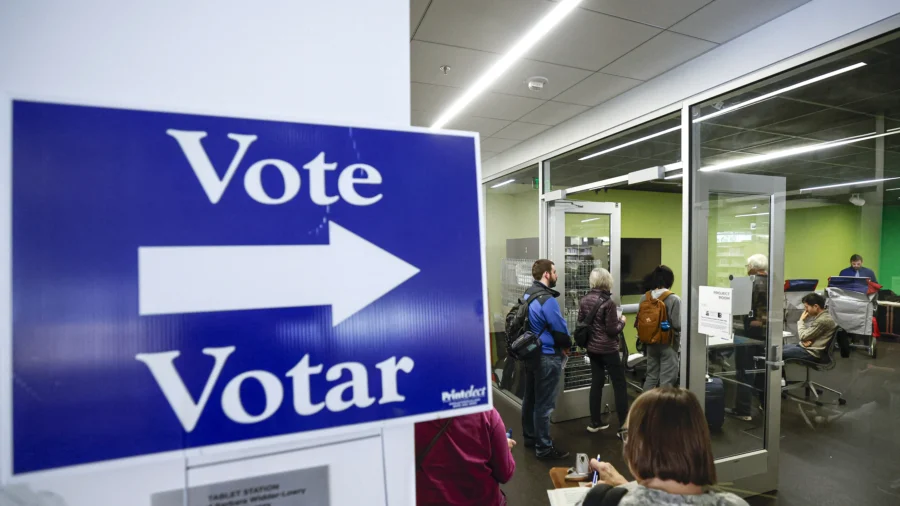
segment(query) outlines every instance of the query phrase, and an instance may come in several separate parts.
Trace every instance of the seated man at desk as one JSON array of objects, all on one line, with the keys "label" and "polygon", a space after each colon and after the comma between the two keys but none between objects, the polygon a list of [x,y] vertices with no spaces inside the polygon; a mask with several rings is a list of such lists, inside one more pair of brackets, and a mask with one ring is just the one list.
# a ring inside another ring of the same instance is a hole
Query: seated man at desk
[{"label": "seated man at desk", "polygon": [[873,283],[877,283],[877,280],[874,271],[863,266],[863,258],[860,254],[855,254],[850,257],[851,266],[842,270],[839,275],[843,277],[860,277],[869,278]]},{"label": "seated man at desk", "polygon": [[825,300],[822,295],[815,293],[808,293],[802,300],[805,310],[798,323],[799,344],[785,345],[783,349],[783,359],[819,360],[830,344],[835,331],[836,325],[825,307]]}]

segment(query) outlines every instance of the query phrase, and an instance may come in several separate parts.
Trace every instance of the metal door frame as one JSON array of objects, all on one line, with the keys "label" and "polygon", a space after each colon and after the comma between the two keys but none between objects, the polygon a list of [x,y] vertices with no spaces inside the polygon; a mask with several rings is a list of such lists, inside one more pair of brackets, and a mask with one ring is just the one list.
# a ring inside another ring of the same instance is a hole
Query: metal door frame
[{"label": "metal door frame", "polygon": [[[554,262],[557,267],[558,273],[564,274],[565,258],[565,215],[569,213],[578,214],[589,214],[608,215],[610,220],[610,253],[609,270],[616,284],[620,283],[621,228],[621,204],[612,202],[599,202],[568,200],[557,200],[547,202],[548,227],[547,240],[547,258]],[[560,307],[565,308],[565,275],[560,275],[556,288],[561,294],[559,298]],[[620,305],[620,295],[614,291],[613,298]]]},{"label": "metal door frame", "polygon": [[[694,366],[682,371],[682,381],[699,399],[701,406],[705,405],[706,367],[695,366],[707,363],[707,339],[698,333],[699,287],[708,283],[709,193],[723,193],[751,195],[768,195],[770,200],[769,261],[769,315],[777,315],[768,321],[767,361],[781,362],[783,342],[783,319],[777,316],[783,314],[786,183],[783,177],[725,173],[695,173],[691,175],[696,179],[693,194],[691,220],[691,255],[689,277],[690,295],[688,305],[689,326],[688,351],[688,362]],[[742,488],[758,493],[777,489],[780,446],[781,374],[770,365],[768,374],[765,418],[766,426],[763,449],[715,460],[719,482],[741,481]]]},{"label": "metal door frame", "polygon": [[[609,270],[615,282],[619,283],[621,256],[621,203],[581,201],[560,199],[545,202],[548,219],[546,242],[547,257],[556,265],[559,276],[556,288],[561,294],[559,298],[560,309],[564,312],[566,307],[565,244],[565,214],[587,214],[608,216],[610,221]],[[565,390],[565,369],[558,386],[559,390],[556,406],[551,419],[555,423],[589,416],[589,398],[590,386],[579,387]],[[612,394],[611,385],[607,384],[602,392],[603,404],[609,404]],[[620,305],[620,296],[614,291],[613,299]],[[567,367],[578,367],[570,362]],[[570,333],[574,332],[574,328],[569,328]]]}]

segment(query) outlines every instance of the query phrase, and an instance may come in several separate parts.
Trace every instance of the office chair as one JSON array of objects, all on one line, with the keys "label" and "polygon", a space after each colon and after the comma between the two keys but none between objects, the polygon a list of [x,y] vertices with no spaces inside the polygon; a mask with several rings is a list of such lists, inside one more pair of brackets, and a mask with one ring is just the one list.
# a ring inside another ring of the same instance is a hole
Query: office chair
[{"label": "office chair", "polygon": [[[786,386],[782,388],[782,395],[800,403],[820,407],[827,403],[821,400],[820,396],[825,390],[834,393],[839,397],[835,400],[826,404],[846,405],[846,401],[841,392],[811,380],[810,375],[811,370],[822,371],[828,371],[834,368],[836,364],[834,353],[834,344],[839,332],[843,332],[840,327],[836,327],[834,334],[826,346],[822,356],[818,361],[812,358],[806,359],[785,359],[783,363],[803,365],[806,369],[806,379],[801,381],[786,381]],[[806,396],[800,397],[791,392],[797,390],[803,388]],[[810,393],[815,397],[815,401],[810,401]]]}]

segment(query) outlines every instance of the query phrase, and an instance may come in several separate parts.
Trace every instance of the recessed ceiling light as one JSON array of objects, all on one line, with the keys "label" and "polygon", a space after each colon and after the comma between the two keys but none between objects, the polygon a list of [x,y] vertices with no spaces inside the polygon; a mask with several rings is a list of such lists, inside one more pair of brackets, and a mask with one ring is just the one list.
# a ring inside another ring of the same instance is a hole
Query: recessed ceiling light
[{"label": "recessed ceiling light", "polygon": [[721,102],[718,102],[712,106],[720,110],[700,117],[693,120],[693,124],[731,112],[768,99],[783,93],[838,75],[839,75],[867,65],[863,61],[837,70],[810,79],[751,99],[740,103],[730,107],[721,108]]},{"label": "recessed ceiling light", "polygon": [[430,128],[438,129],[443,127],[456,116],[478,96],[482,93],[503,74],[530,49],[566,17],[569,13],[575,9],[582,0],[563,0],[535,24],[513,47],[454,102],[438,119]]},{"label": "recessed ceiling light", "polygon": [[492,189],[495,188],[501,187],[514,182],[516,180],[512,179],[511,179],[495,185],[491,186]]}]

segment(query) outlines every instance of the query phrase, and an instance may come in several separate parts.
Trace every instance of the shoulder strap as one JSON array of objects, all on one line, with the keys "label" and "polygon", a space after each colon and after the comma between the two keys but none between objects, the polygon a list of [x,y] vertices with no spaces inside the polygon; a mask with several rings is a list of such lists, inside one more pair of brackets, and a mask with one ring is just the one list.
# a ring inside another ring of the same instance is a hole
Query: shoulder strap
[{"label": "shoulder strap", "polygon": [[672,292],[668,290],[659,296],[658,300],[663,301],[669,296],[673,293]]},{"label": "shoulder strap", "polygon": [[597,301],[591,310],[586,319],[583,323],[592,324],[600,307],[608,301],[611,300],[600,295]]},{"label": "shoulder strap", "polygon": [[[540,300],[541,297],[549,296],[552,297],[552,294],[548,291],[544,289],[537,289],[529,294],[530,288],[529,291],[524,292],[529,295],[528,299],[524,299],[523,295],[523,302],[529,305],[536,300]],[[543,301],[539,303],[543,306]]]},{"label": "shoulder strap", "polygon": [[421,454],[417,456],[416,466],[417,470],[421,470],[423,462],[441,436],[445,433],[453,419],[451,418],[446,420],[446,421],[440,430],[433,438],[422,452]]}]

